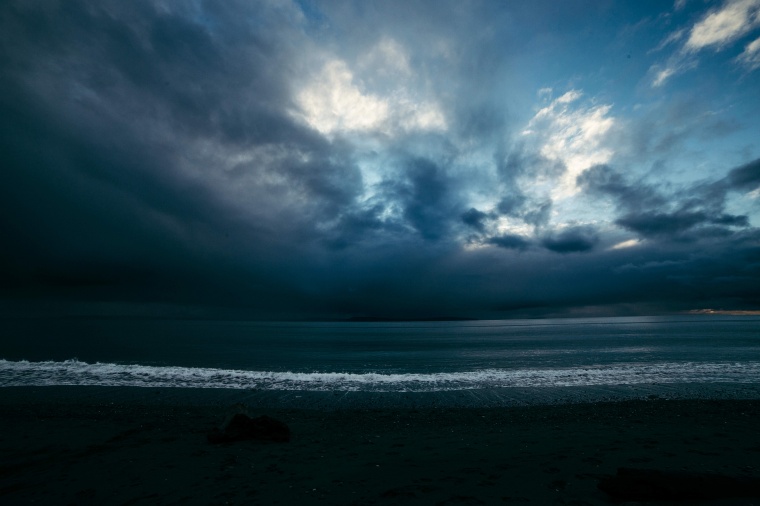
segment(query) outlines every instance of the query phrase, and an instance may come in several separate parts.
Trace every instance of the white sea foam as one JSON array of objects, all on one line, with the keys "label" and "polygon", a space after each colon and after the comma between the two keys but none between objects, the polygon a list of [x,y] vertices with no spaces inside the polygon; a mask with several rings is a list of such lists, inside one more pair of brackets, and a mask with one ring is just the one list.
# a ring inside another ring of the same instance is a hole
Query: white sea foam
[{"label": "white sea foam", "polygon": [[727,363],[723,362],[707,363],[698,362],[641,364],[622,364],[576,368],[532,369],[505,370],[497,369],[463,372],[417,373],[394,374],[373,372],[364,373],[251,371],[185,367],[133,365],[106,363],[86,363],[74,359],[61,362],[48,361],[40,362],[0,360],[0,387],[17,386],[90,385],[110,386],[211,388],[320,391],[439,391],[484,388],[590,386],[680,383],[760,383],[760,362]]}]

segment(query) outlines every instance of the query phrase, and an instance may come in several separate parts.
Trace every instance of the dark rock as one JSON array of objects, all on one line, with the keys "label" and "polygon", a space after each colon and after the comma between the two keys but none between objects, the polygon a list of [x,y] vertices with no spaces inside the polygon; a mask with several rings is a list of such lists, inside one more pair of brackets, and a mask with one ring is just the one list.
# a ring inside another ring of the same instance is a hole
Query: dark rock
[{"label": "dark rock", "polygon": [[709,473],[700,473],[681,471],[668,471],[649,469],[618,468],[616,476],[608,476],[601,478],[597,487],[618,501],[688,500],[706,500],[736,498],[760,497],[760,479],[751,477],[738,477]]},{"label": "dark rock", "polygon": [[258,440],[265,441],[286,442],[290,440],[290,429],[285,423],[264,415],[254,418],[252,418],[243,413],[235,413],[222,429],[215,428],[208,434],[207,438],[210,443],[221,443],[248,440]]}]

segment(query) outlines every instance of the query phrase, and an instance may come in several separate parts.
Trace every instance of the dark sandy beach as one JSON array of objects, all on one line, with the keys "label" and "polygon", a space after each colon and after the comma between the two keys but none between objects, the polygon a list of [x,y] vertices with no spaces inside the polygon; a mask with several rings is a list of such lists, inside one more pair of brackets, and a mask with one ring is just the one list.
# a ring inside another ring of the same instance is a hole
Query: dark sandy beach
[{"label": "dark sandy beach", "polygon": [[[215,403],[139,402],[139,396],[104,402],[103,397],[69,396],[60,388],[0,389],[0,502],[4,504],[324,504],[609,504],[609,498],[596,487],[600,476],[614,473],[619,466],[720,473],[735,476],[757,476],[760,471],[760,400],[678,400],[646,399],[615,402],[498,408],[350,409],[335,410],[250,408],[251,414],[267,414],[288,423],[293,437],[288,444],[250,441],[213,445],[206,441],[206,433],[224,419],[228,409]],[[755,499],[738,499],[705,504],[757,504]]]}]

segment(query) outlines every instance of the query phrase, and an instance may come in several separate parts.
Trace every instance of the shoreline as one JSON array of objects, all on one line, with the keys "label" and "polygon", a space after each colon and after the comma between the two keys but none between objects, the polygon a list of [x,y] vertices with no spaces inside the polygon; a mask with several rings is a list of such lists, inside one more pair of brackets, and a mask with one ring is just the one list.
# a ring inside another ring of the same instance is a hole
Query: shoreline
[{"label": "shoreline", "polygon": [[[311,407],[274,407],[247,403],[251,415],[266,414],[288,423],[293,435],[290,443],[239,442],[212,446],[206,440],[206,432],[221,423],[228,414],[232,398],[199,392],[154,393],[147,389],[102,389],[82,387],[21,387],[0,389],[0,467],[0,502],[7,504],[43,503],[114,504],[610,504],[607,496],[596,488],[599,477],[615,473],[617,467],[637,467],[756,476],[760,473],[760,437],[755,424],[760,415],[760,399],[644,399],[501,407],[403,406],[389,407],[379,403],[346,409],[315,409]],[[721,501],[703,504],[753,504]]]},{"label": "shoreline", "polygon": [[71,385],[30,386],[0,386],[0,408],[7,403],[49,401],[90,404],[116,402],[122,404],[204,406],[226,406],[241,403],[271,410],[288,409],[332,410],[458,408],[500,408],[530,406],[557,406],[577,404],[642,400],[745,400],[760,399],[760,384],[722,383],[665,383],[655,384],[506,388],[483,388],[456,390],[390,392],[384,391],[318,391],[296,390],[166,387]]}]

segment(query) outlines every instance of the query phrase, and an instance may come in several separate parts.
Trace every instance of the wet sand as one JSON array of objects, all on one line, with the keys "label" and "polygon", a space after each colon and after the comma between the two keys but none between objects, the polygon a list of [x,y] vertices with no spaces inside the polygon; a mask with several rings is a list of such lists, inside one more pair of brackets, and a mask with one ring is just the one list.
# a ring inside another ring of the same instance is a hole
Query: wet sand
[{"label": "wet sand", "polygon": [[[287,443],[242,442],[214,445],[207,443],[205,433],[222,422],[228,412],[223,400],[209,403],[209,396],[191,404],[180,396],[161,401],[162,393],[130,388],[131,395],[70,395],[71,389],[49,388],[0,388],[0,503],[5,504],[378,504],[610,504],[607,496],[596,488],[599,476],[613,474],[619,466],[722,473],[737,476],[760,474],[760,400],[647,399],[545,406],[342,409],[249,408],[252,415],[267,414],[289,424],[293,439]],[[756,500],[733,500],[704,504],[758,504]]]}]

